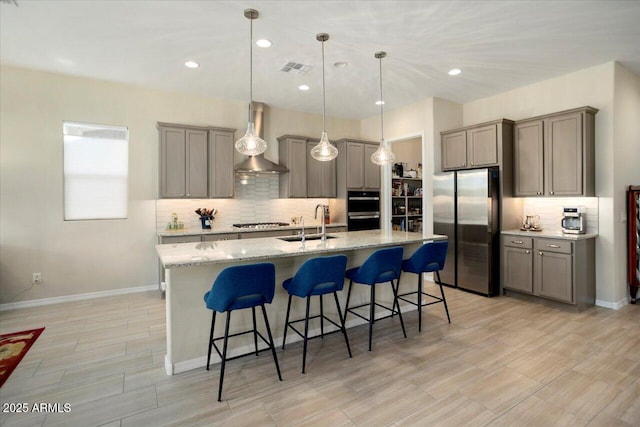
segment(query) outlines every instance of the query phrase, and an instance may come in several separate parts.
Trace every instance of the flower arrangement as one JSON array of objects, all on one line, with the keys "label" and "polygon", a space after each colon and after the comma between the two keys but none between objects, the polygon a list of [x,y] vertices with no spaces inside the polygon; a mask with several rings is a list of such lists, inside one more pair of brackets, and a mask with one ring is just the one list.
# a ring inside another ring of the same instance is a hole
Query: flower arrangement
[{"label": "flower arrangement", "polygon": [[203,208],[199,208],[194,211],[200,216],[202,229],[211,229],[211,226],[217,212],[217,210],[213,208],[211,209]]}]

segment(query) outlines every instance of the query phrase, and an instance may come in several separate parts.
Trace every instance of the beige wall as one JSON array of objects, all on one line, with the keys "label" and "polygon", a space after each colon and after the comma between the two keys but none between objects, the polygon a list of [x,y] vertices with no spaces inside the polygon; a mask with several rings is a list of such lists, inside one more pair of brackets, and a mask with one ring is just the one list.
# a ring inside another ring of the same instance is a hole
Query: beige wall
[{"label": "beige wall", "polygon": [[[614,200],[613,206],[615,253],[615,283],[628,283],[626,272],[626,230],[627,224],[622,221],[626,214],[626,190],[629,185],[640,185],[640,76],[633,73],[616,62],[615,67],[614,92],[614,169],[614,184],[613,188]],[[616,286],[614,299],[619,300],[627,296],[628,289]]]},{"label": "beige wall", "polygon": [[[0,303],[39,299],[134,287],[154,285],[158,283],[157,259],[154,248],[156,242],[155,205],[158,177],[158,140],[156,122],[214,125],[238,129],[237,136],[246,130],[246,103],[149,89],[137,86],[106,82],[5,66],[0,69],[0,248]],[[64,120],[127,126],[130,132],[129,207],[127,220],[63,222],[62,137],[62,124]],[[278,154],[276,136],[288,133],[319,136],[322,129],[322,116],[270,108],[265,124],[265,136],[270,146],[265,156],[277,161]],[[328,117],[327,127],[332,139],[348,136],[359,136],[359,122]],[[30,289],[32,272],[42,272],[43,283]]]}]

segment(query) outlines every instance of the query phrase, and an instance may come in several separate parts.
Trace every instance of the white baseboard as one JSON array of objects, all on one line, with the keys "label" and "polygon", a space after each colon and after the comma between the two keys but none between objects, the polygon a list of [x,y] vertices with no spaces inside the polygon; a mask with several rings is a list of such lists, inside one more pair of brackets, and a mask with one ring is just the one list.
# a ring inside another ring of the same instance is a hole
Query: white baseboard
[{"label": "white baseboard", "polygon": [[595,299],[595,305],[599,307],[607,308],[617,310],[623,307],[629,303],[628,297],[623,299],[617,302],[613,302]]},{"label": "white baseboard", "polygon": [[142,292],[152,291],[160,289],[158,285],[148,285],[148,286],[125,288],[106,291],[101,291],[89,293],[64,296],[40,299],[1,304],[0,305],[0,311],[5,311],[23,308],[34,307],[55,304],[66,302],[76,301],[119,295]]}]

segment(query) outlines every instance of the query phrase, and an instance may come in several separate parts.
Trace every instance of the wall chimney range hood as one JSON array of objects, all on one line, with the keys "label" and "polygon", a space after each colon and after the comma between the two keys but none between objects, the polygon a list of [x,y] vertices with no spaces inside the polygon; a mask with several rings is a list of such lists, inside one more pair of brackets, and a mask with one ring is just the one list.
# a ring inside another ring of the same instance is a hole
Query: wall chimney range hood
[{"label": "wall chimney range hood", "polygon": [[[253,156],[249,156],[243,161],[235,165],[234,170],[239,175],[276,174],[285,173],[289,171],[286,168],[265,158],[263,154]],[[254,124],[256,134],[264,139],[264,129],[263,125],[264,111],[264,103],[253,102],[252,105]]]}]

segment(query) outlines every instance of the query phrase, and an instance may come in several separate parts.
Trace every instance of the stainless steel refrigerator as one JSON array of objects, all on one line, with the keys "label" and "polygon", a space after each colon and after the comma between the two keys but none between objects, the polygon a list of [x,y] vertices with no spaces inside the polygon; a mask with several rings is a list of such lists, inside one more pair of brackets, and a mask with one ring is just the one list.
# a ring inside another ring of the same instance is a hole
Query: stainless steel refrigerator
[{"label": "stainless steel refrigerator", "polygon": [[449,250],[444,270],[439,274],[444,284],[488,296],[496,295],[499,291],[499,185],[497,168],[482,169],[442,173],[434,175],[433,198],[434,232],[449,236]]}]

